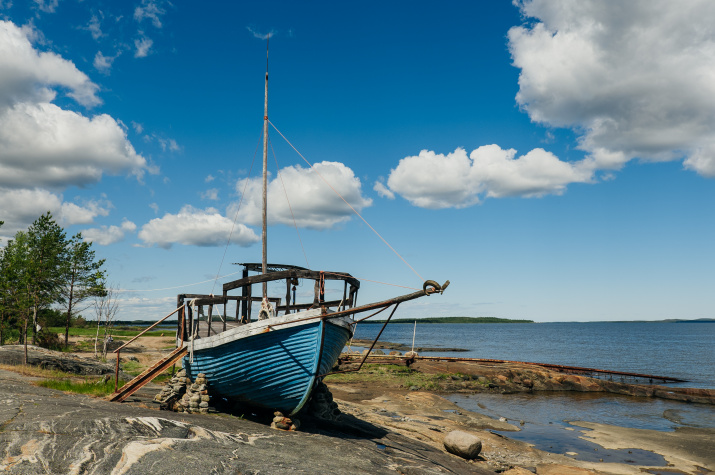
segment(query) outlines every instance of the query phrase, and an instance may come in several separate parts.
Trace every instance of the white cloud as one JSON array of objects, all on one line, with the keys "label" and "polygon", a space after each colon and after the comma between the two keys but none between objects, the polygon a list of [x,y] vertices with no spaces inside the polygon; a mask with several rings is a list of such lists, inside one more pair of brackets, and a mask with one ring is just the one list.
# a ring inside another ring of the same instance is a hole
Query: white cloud
[{"label": "white cloud", "polygon": [[94,40],[100,39],[103,35],[101,28],[101,21],[99,17],[95,14],[93,14],[86,28],[91,34]]},{"label": "white cloud", "polygon": [[387,184],[390,192],[399,194],[415,206],[434,209],[454,207],[461,208],[477,204],[482,197],[499,197],[512,196],[537,197],[549,194],[561,194],[569,183],[591,181],[592,171],[581,162],[574,164],[561,161],[553,154],[542,149],[535,149],[518,158],[514,149],[504,150],[496,145],[486,145],[476,149],[468,156],[462,147],[447,155],[424,150],[417,156],[406,157],[391,171]]},{"label": "white cloud", "polygon": [[135,39],[134,43],[136,50],[134,56],[136,58],[147,57],[153,44],[153,40],[145,36],[140,37],[142,38]]},{"label": "white cloud", "polygon": [[166,151],[167,149],[173,152],[179,151],[182,149],[174,139],[168,139],[159,137],[155,137],[162,149],[162,151]]},{"label": "white cloud", "polygon": [[106,200],[79,202],[66,202],[58,191],[71,186],[82,186],[99,181],[104,174],[133,173],[139,178],[147,171],[152,171],[143,157],[137,154],[127,138],[122,124],[106,114],[87,117],[78,112],[63,109],[52,103],[60,90],[83,106],[90,107],[101,103],[97,95],[98,87],[71,62],[54,53],[38,51],[31,41],[41,41],[43,35],[30,24],[20,28],[8,21],[0,21],[0,209],[6,224],[1,231],[3,236],[12,235],[18,230],[24,229],[48,209],[62,225],[89,224],[98,216],[107,216],[112,205]]},{"label": "white cloud", "polygon": [[377,192],[379,196],[392,200],[395,198],[395,194],[388,188],[385,185],[383,181],[376,181],[372,189]]},{"label": "white cloud", "polygon": [[260,240],[253,230],[242,224],[236,224],[235,229],[231,220],[223,216],[214,207],[203,210],[186,205],[176,214],[166,214],[161,218],[153,219],[143,226],[138,237],[148,245],[155,245],[167,249],[176,243],[206,247],[211,246],[224,246],[231,234],[231,243],[246,247]]},{"label": "white cloud", "polygon": [[158,214],[159,210],[159,207],[157,203],[150,203],[149,206],[154,212],[156,214]]},{"label": "white cloud", "polygon": [[134,121],[131,121],[131,124],[133,128],[137,134],[141,134],[144,130],[144,128],[142,124]]},{"label": "white cloud", "polygon": [[633,158],[649,161],[685,160],[684,165],[706,176],[715,176],[715,63],[715,34],[711,22],[715,15],[715,3],[709,0],[674,2],[666,0],[631,0],[627,2],[533,0],[516,2],[526,17],[538,20],[525,26],[515,27],[508,32],[509,45],[515,66],[521,69],[517,101],[534,121],[556,127],[570,128],[581,134],[579,147],[589,154],[592,169],[617,169]]},{"label": "white cloud", "polygon": [[205,191],[200,194],[201,198],[207,200],[217,200],[219,199],[218,194],[218,189],[216,188],[212,188]]},{"label": "white cloud", "polygon": [[146,160],[137,153],[127,139],[125,132],[115,120],[106,114],[97,115],[90,119],[72,111],[64,110],[50,103],[29,104],[21,103],[9,108],[0,109],[0,186],[13,187],[24,187],[43,186],[60,188],[71,185],[82,185],[99,181],[104,171],[117,174],[129,170],[140,178],[147,168]]},{"label": "white cloud", "polygon": [[112,205],[106,201],[90,201],[78,204],[64,201],[62,196],[42,189],[6,189],[0,187],[0,206],[1,214],[0,219],[6,222],[0,229],[0,236],[10,237],[20,230],[24,230],[41,215],[50,210],[57,222],[64,226],[91,223],[96,216],[107,216]]},{"label": "white cloud", "polygon": [[48,87],[57,86],[69,89],[68,96],[85,106],[93,106],[102,103],[96,95],[98,86],[89,80],[87,76],[76,68],[73,63],[51,52],[39,52],[33,48],[30,39],[33,28],[20,28],[11,22],[0,20],[0,106],[5,106],[10,103],[26,101],[39,102],[48,102],[54,99],[56,93]]},{"label": "white cloud", "polygon": [[145,19],[149,19],[155,28],[162,28],[161,16],[165,14],[166,10],[161,5],[162,1],[152,0],[142,0],[141,6],[136,7],[134,14],[134,19],[140,23]]},{"label": "white cloud", "polygon": [[125,218],[119,227],[114,225],[109,226],[103,225],[98,228],[94,228],[86,229],[81,231],[85,242],[91,242],[105,246],[124,240],[125,236],[127,232],[133,232],[136,230],[136,226],[133,222],[129,221]]},{"label": "white cloud", "polygon": [[54,13],[58,5],[58,0],[34,0],[40,10],[46,13]]},{"label": "white cloud", "polygon": [[0,20],[0,187],[19,188],[82,186],[99,180],[104,172],[119,173],[129,171],[141,177],[147,167],[145,159],[136,153],[120,124],[108,115],[102,114],[89,118],[77,112],[62,109],[51,103],[57,94],[51,87],[57,86],[68,89],[67,95],[86,107],[101,103],[96,94],[98,86],[92,82],[70,62],[53,53],[39,52],[33,48],[28,37],[32,29],[19,28],[10,22]]},{"label": "white cloud", "polygon": [[104,74],[108,74],[112,66],[114,60],[118,57],[120,53],[114,56],[106,56],[100,51],[98,51],[95,56],[93,63],[93,66],[100,72]]},{"label": "white cloud", "polygon": [[213,175],[209,174],[205,179],[205,183],[209,183],[216,179],[215,178]]},{"label": "white cloud", "polygon": [[[293,225],[293,215],[298,226],[319,229],[329,228],[339,223],[347,221],[353,216],[353,212],[318,175],[319,174],[358,211],[372,204],[372,200],[363,197],[361,193],[361,183],[350,168],[341,163],[324,161],[313,165],[314,169],[305,169],[299,166],[290,166],[281,170],[281,178],[274,178],[268,185],[268,218],[270,223]],[[239,214],[239,219],[252,225],[260,225],[262,218],[262,178],[250,179],[246,186],[246,180],[240,180],[235,187],[240,195],[247,186]],[[232,216],[236,213],[237,202],[229,206],[227,215]],[[290,208],[286,200],[286,193],[290,202]]]}]

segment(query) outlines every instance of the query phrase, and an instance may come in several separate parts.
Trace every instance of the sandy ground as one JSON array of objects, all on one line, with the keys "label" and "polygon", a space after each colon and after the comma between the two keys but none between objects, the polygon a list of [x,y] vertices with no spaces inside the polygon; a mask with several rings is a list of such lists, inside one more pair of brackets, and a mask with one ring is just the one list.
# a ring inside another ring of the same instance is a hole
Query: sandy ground
[{"label": "sandy ground", "polygon": [[[647,473],[688,474],[711,474],[715,469],[715,429],[682,429],[670,432],[624,428],[584,421],[574,424],[592,430],[582,437],[608,449],[637,448],[661,454],[667,460],[667,467],[579,461],[567,456],[538,450],[522,442],[516,441],[489,431],[494,430],[504,431],[519,430],[513,425],[462,409],[435,393],[422,390],[415,391],[383,384],[378,385],[367,382],[327,382],[342,412],[443,450],[442,440],[452,430],[462,430],[474,433],[483,441],[482,457],[470,463],[478,467],[516,475],[535,472],[540,475],[559,474],[605,473],[631,475]],[[149,365],[173,349],[174,339],[169,337],[143,337],[121,352],[122,360],[133,357],[142,365]],[[93,357],[93,353],[78,353],[79,356]],[[446,366],[438,369],[448,372],[452,369]],[[108,363],[115,359],[110,353]]]}]

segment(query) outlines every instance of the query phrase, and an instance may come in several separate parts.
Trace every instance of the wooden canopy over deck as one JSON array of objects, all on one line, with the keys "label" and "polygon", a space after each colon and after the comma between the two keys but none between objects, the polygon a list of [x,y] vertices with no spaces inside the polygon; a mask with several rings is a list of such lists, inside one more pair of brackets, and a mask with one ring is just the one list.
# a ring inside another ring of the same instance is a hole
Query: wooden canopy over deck
[{"label": "wooden canopy over deck", "polygon": [[[253,296],[252,285],[276,281],[286,280],[286,291],[284,305],[281,297],[270,297],[266,299],[272,304],[277,316],[281,311],[285,314],[318,307],[343,309],[343,311],[355,307],[360,282],[348,273],[342,272],[315,271],[297,266],[277,264],[267,264],[267,274],[261,274],[262,263],[240,263],[244,267],[242,278],[223,284],[223,295],[219,296],[199,294],[181,294],[177,296],[177,307],[183,307],[186,301],[190,300],[201,309],[208,305],[208,317],[206,323],[199,326],[206,329],[199,332],[207,336],[236,325],[227,324],[227,306],[229,302],[236,302],[234,321],[238,324],[251,322],[252,302],[262,302],[262,297]],[[295,292],[298,279],[309,279],[315,281],[313,302],[297,303]],[[344,281],[343,299],[325,301],[325,280]],[[184,318],[184,311],[180,309],[179,339],[188,340],[194,319],[198,317],[188,308],[188,318]],[[216,322],[222,329],[212,328],[213,305],[223,305],[221,322]],[[241,295],[229,295],[229,291],[241,289]],[[250,276],[248,272],[258,272],[259,274]]]}]

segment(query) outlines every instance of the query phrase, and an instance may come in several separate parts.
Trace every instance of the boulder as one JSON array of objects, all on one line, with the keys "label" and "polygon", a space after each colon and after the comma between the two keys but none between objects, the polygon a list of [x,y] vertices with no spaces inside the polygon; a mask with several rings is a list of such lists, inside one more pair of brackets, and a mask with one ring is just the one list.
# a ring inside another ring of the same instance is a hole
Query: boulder
[{"label": "boulder", "polygon": [[481,440],[472,434],[466,432],[454,430],[450,432],[445,438],[443,442],[445,449],[449,452],[468,460],[476,458],[479,454],[482,448],[482,444]]}]

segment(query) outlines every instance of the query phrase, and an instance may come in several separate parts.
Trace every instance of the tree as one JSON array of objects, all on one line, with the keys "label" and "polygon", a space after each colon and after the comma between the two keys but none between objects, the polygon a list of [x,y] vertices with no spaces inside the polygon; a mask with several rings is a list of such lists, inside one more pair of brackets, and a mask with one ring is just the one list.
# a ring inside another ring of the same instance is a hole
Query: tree
[{"label": "tree", "polygon": [[108,338],[110,339],[115,317],[119,309],[119,305],[116,294],[116,290],[112,287],[105,287],[105,291],[94,299],[94,308],[97,321],[97,330],[95,340],[95,357],[97,356],[98,348],[98,339],[100,331],[100,325],[104,325],[102,353],[102,359],[106,358]]},{"label": "tree", "polygon": [[40,216],[28,229],[27,235],[30,252],[27,270],[30,277],[30,282],[28,288],[32,303],[33,319],[33,344],[35,344],[35,335],[37,331],[37,311],[48,307],[53,303],[62,301],[62,296],[60,292],[60,287],[67,251],[67,242],[65,232],[54,220],[49,210],[46,214]]},{"label": "tree", "polygon": [[60,297],[66,308],[65,336],[64,345],[68,345],[69,328],[73,317],[87,308],[92,304],[88,301],[92,297],[100,297],[106,292],[105,285],[106,271],[102,270],[105,259],[95,261],[95,251],[91,249],[92,244],[83,241],[82,234],[78,233],[71,238],[67,245],[67,250],[62,267],[60,290]]},{"label": "tree", "polygon": [[25,346],[25,363],[27,363],[27,330],[30,311],[33,302],[31,291],[33,275],[30,270],[32,260],[29,235],[19,230],[13,240],[9,241],[2,253],[2,258],[0,264],[2,290],[3,294],[3,314],[16,313],[23,322],[23,328],[20,333],[20,337]]}]

